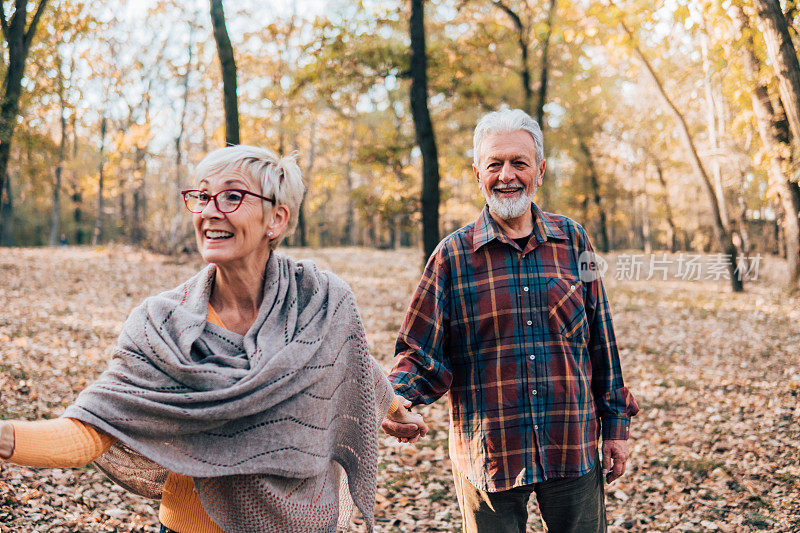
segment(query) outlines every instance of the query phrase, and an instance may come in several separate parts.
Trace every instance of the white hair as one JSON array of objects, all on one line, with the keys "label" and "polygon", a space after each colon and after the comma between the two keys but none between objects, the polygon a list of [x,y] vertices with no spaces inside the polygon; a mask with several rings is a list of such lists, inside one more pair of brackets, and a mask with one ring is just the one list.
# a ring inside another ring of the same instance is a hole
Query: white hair
[{"label": "white hair", "polygon": [[[296,162],[296,153],[281,158],[268,149],[246,145],[235,145],[218,149],[209,153],[201,160],[196,169],[197,181],[229,170],[236,169],[245,173],[260,190],[258,194],[275,199],[275,206],[282,205],[287,207],[290,214],[286,229],[278,236],[270,240],[270,248],[275,249],[284,238],[292,234],[297,226],[300,206],[304,195],[305,189],[300,170]],[[264,208],[273,206],[268,202],[264,201]]]},{"label": "white hair", "polygon": [[536,163],[539,164],[543,159],[543,138],[540,126],[533,118],[521,109],[503,110],[487,113],[480,118],[474,130],[473,145],[474,165],[479,166],[481,144],[486,136],[490,134],[505,133],[522,130],[528,132],[533,139],[535,147]]}]

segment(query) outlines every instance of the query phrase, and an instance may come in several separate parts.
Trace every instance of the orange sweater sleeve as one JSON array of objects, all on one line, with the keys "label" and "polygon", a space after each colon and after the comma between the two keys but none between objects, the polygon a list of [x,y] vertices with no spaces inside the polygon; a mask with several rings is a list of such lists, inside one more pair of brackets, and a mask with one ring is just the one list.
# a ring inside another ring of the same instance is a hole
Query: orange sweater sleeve
[{"label": "orange sweater sleeve", "polygon": [[109,449],[116,439],[80,421],[69,418],[59,418],[54,420],[26,421],[9,421],[14,430],[14,451],[6,461],[26,466],[50,468],[71,468],[82,467],[92,462]]},{"label": "orange sweater sleeve", "polygon": [[396,396],[395,396],[392,401],[388,409],[387,414],[392,414],[398,410],[400,406],[400,399]]},{"label": "orange sweater sleeve", "polygon": [[[117,439],[106,434],[83,422],[69,418],[59,418],[51,420],[29,421],[9,421],[14,430],[14,444],[13,453],[6,461],[26,466],[50,468],[59,468],[82,467],[92,462],[108,450]],[[208,321],[225,327],[213,308],[209,305]]]}]

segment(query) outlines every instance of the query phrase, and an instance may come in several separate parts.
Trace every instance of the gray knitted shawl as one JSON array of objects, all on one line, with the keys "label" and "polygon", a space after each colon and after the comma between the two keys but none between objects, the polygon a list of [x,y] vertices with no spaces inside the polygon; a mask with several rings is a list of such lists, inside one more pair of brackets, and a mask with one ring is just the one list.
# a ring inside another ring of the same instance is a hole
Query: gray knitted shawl
[{"label": "gray knitted shawl", "polygon": [[331,531],[348,523],[353,501],[372,530],[377,464],[377,429],[394,393],[377,362],[370,356],[354,297],[346,283],[331,273],[318,270],[312,262],[298,262],[272,253],[267,264],[263,300],[256,320],[244,337],[207,322],[208,304],[216,269],[212,264],[175,289],[145,300],[127,319],[107,371],[80,394],[63,416],[79,419],[120,440],[95,463],[116,482],[136,494],[159,499],[168,470],[192,477],[207,514],[225,531]]}]

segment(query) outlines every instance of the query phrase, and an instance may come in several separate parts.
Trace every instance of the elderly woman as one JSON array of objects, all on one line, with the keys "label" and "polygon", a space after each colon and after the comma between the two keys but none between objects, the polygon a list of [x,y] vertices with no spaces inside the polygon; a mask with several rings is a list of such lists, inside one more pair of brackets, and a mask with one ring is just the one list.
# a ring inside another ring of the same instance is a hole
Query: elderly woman
[{"label": "elderly woman", "polygon": [[159,515],[163,531],[194,532],[243,531],[332,531],[348,522],[354,502],[372,530],[377,464],[377,428],[386,411],[410,441],[428,431],[420,416],[411,413],[395,398],[387,379],[369,352],[351,289],[335,275],[273,253],[279,242],[295,228],[304,186],[293,158],[279,158],[266,149],[235,145],[212,152],[199,164],[197,189],[181,192],[192,214],[198,250],[209,265],[179,287],[145,300],[126,320],[108,369],[55,421],[0,423],[0,456],[14,463],[42,467],[78,467],[93,461],[123,488],[161,501]]}]

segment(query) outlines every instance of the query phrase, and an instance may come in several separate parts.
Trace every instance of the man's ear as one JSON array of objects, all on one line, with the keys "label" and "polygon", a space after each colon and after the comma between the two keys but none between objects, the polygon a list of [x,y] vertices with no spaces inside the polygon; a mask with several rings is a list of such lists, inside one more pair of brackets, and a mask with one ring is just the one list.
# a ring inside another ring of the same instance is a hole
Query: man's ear
[{"label": "man's ear", "polygon": [[543,158],[539,165],[537,179],[537,186],[541,186],[543,184],[543,180],[546,168],[546,160],[544,159]]},{"label": "man's ear", "polygon": [[480,176],[478,167],[474,164],[472,166],[473,172],[475,176],[477,182],[480,183]]}]

